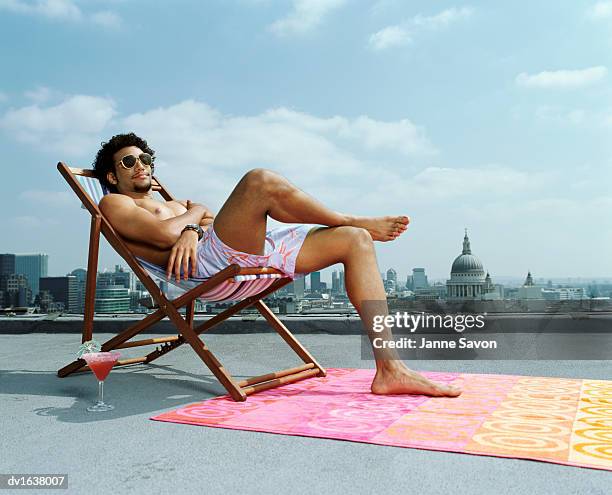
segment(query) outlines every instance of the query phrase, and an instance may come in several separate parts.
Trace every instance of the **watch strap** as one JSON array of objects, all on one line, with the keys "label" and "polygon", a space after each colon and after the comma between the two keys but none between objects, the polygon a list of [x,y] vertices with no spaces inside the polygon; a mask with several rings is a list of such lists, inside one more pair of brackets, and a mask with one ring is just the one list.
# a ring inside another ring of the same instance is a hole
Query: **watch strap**
[{"label": "watch strap", "polygon": [[204,232],[200,225],[196,224],[186,224],[182,231],[183,232],[187,230],[192,230],[198,233],[198,241],[202,239]]}]

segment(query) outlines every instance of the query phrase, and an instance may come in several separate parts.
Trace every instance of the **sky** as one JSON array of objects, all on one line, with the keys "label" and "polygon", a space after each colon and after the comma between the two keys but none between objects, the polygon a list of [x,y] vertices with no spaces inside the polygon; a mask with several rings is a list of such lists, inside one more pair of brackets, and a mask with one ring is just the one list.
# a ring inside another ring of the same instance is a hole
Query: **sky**
[{"label": "sky", "polygon": [[[387,0],[224,0],[155,2],[123,0],[0,0],[0,252],[49,254],[49,275],[62,275],[86,265],[89,218],[55,168],[58,161],[89,169],[101,142],[120,132],[133,131],[145,137],[156,152],[156,174],[176,197],[202,202],[217,212],[243,174],[256,166],[274,170],[336,211],[364,215],[407,214],[412,220],[408,231],[395,241],[376,244],[380,271],[394,267],[402,281],[413,267],[424,267],[430,279],[448,279],[453,259],[461,253],[464,231],[467,227],[473,251],[493,277],[524,277],[529,269],[535,277],[612,277],[612,1],[446,2]],[[122,261],[104,242],[99,265],[110,269]]]}]

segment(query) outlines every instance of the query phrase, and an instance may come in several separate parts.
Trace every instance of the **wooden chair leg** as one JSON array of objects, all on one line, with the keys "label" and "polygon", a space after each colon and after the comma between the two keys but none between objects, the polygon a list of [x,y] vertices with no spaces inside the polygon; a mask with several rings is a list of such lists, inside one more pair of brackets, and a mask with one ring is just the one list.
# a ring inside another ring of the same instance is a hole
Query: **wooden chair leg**
[{"label": "wooden chair leg", "polygon": [[313,363],[320,371],[318,376],[326,376],[326,371],[307,350],[294,336],[287,328],[269,308],[263,301],[259,300],[254,305],[267,321],[277,332],[301,359],[306,363]]},{"label": "wooden chair leg", "polygon": [[186,320],[188,324],[191,328],[193,328],[193,324],[195,312],[195,299],[186,305]]},{"label": "wooden chair leg", "polygon": [[182,317],[175,307],[169,302],[167,302],[166,312],[171,321],[174,323],[182,337],[187,341],[202,360],[218,379],[235,401],[245,401],[247,396],[204,343]]},{"label": "wooden chair leg", "polygon": [[101,217],[98,215],[92,215],[91,221],[88,260],[85,297],[84,318],[82,338],[82,343],[91,340],[93,335],[93,322],[95,307],[96,281],[97,275],[99,249],[99,245],[101,226]]}]

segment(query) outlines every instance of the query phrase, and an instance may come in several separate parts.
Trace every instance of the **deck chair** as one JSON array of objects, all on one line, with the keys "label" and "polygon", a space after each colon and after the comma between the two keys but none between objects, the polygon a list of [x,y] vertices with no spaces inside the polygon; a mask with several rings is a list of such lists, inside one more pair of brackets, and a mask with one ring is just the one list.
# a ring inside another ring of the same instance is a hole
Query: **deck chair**
[{"label": "deck chair", "polygon": [[[185,343],[189,344],[204,363],[212,372],[234,400],[243,402],[250,394],[314,376],[325,376],[326,372],[262,300],[292,281],[283,272],[271,267],[244,268],[234,263],[207,279],[191,279],[183,284],[181,294],[171,299],[160,287],[154,279],[165,279],[164,269],[138,258],[133,254],[98,208],[98,203],[106,192],[91,170],[73,168],[59,162],[57,168],[91,215],[91,219],[82,342],[91,340],[93,335],[94,312],[100,233],[126,262],[151,295],[157,309],[103,344],[102,351],[107,351],[155,344],[155,349],[144,356],[117,361],[117,366],[139,363],[150,363]],[[255,307],[265,319],[303,361],[303,365],[238,381],[233,378],[199,336],[241,310],[251,306]],[[230,301],[234,304],[202,324],[194,327],[195,302],[198,298],[209,302]],[[128,341],[165,317],[175,325],[178,334],[165,337]],[[58,377],[65,377],[77,371],[91,371],[83,359],[78,359],[58,370]],[[151,185],[166,201],[175,199],[154,176]],[[185,317],[178,311],[185,307]]]}]

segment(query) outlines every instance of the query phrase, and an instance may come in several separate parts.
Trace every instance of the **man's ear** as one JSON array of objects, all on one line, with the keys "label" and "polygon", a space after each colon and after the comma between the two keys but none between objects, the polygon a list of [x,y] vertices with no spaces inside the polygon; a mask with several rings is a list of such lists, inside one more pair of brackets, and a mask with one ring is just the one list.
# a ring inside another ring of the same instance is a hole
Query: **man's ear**
[{"label": "man's ear", "polygon": [[119,182],[118,181],[114,173],[112,172],[108,172],[107,175],[107,179],[110,184],[115,185]]}]

